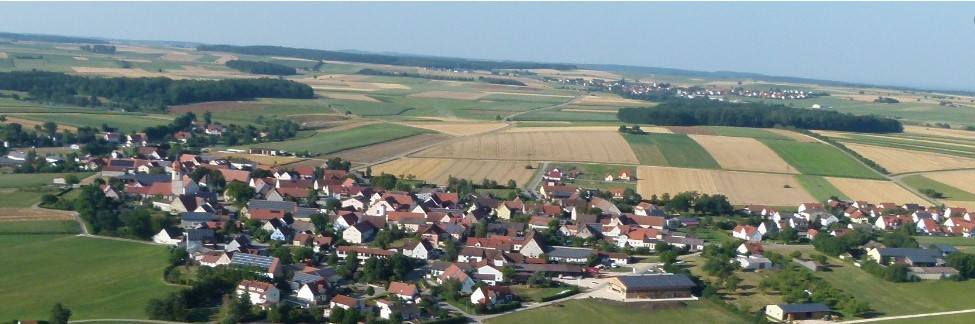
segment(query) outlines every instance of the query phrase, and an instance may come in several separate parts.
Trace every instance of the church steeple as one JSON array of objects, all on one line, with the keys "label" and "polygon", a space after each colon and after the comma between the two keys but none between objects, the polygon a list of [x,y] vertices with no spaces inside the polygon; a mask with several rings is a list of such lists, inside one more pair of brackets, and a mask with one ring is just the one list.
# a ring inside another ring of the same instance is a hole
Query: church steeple
[{"label": "church steeple", "polygon": [[171,182],[172,190],[172,194],[175,196],[183,194],[184,189],[183,182],[183,178],[182,167],[181,162],[177,160],[173,162]]}]

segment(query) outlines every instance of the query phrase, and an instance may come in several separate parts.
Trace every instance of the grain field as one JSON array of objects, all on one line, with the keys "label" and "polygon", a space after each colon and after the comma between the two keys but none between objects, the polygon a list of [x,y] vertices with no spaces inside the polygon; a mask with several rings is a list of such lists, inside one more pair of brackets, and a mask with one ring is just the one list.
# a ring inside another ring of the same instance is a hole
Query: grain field
[{"label": "grain field", "polygon": [[875,162],[894,174],[902,173],[928,171],[959,169],[960,168],[975,168],[975,159],[952,156],[940,154],[874,146],[849,143],[844,145],[870,160]]},{"label": "grain field", "polygon": [[777,154],[762,143],[752,138],[720,136],[697,135],[691,134],[689,136],[707,150],[715,159],[723,169],[731,170],[758,171],[784,173],[797,173],[799,172],[785,161]]},{"label": "grain field", "polygon": [[378,174],[383,172],[400,176],[412,175],[419,179],[435,184],[446,185],[449,176],[457,178],[473,180],[478,183],[483,179],[489,179],[504,184],[509,180],[515,180],[518,185],[524,185],[530,180],[536,169],[526,169],[527,161],[507,161],[485,160],[414,158],[404,158],[373,166],[373,174]]},{"label": "grain field", "polygon": [[762,204],[776,206],[787,206],[815,200],[798,182],[792,175],[696,169],[644,166],[640,166],[637,173],[638,181],[638,192],[645,197],[656,194],[658,197],[665,193],[672,195],[686,191],[696,191],[700,193],[715,194],[723,194],[734,204]]},{"label": "grain field", "polygon": [[416,154],[419,157],[510,160],[525,161],[553,161],[637,164],[638,160],[627,142],[617,132],[592,132],[553,131],[549,132],[519,132],[509,133],[505,132],[485,134],[431,148]]},{"label": "grain field", "polygon": [[872,180],[826,177],[828,181],[845,195],[851,199],[856,200],[863,200],[871,202],[892,202],[897,204],[912,203],[926,204],[927,200],[918,196],[890,181]]}]

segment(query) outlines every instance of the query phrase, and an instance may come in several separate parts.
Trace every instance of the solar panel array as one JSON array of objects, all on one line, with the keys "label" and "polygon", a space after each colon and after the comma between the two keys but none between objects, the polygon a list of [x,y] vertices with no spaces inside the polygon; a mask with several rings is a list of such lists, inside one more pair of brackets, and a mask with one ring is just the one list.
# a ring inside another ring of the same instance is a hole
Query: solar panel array
[{"label": "solar panel array", "polygon": [[231,261],[231,265],[255,266],[264,269],[269,269],[273,261],[272,257],[261,256],[248,254],[244,253],[235,253]]}]

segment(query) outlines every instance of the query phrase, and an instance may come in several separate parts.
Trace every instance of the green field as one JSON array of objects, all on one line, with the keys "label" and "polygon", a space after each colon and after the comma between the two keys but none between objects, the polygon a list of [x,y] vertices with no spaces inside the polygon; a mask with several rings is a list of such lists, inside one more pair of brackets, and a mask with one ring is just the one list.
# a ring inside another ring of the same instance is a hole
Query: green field
[{"label": "green field", "polygon": [[975,246],[975,238],[957,237],[947,236],[943,237],[933,236],[914,236],[920,245],[925,246],[932,244],[947,244],[961,247],[962,246]]},{"label": "green field", "polygon": [[169,124],[173,121],[168,118],[160,116],[156,117],[150,116],[131,114],[112,114],[90,113],[68,114],[61,113],[57,114],[49,114],[39,113],[37,114],[13,114],[10,116],[43,122],[52,121],[60,125],[65,125],[79,127],[89,126],[98,128],[103,124],[107,124],[111,127],[116,128],[120,131],[127,133],[135,131],[141,131],[146,128],[161,125]]},{"label": "green field", "polygon": [[757,128],[736,127],[720,126],[700,126],[699,128],[705,129],[713,132],[717,135],[723,136],[742,137],[761,139],[783,140],[792,141],[792,139],[783,135],[771,132],[765,129]]},{"label": "green field", "polygon": [[537,288],[530,288],[526,285],[512,285],[510,287],[515,295],[531,301],[539,301],[545,297],[554,296],[562,292],[571,288],[565,286],[559,287]]},{"label": "green field", "polygon": [[0,222],[0,235],[23,234],[77,234],[79,231],[78,223],[72,220],[51,220],[49,221],[20,221]]},{"label": "green field", "polygon": [[28,188],[20,189],[6,188],[4,189],[0,189],[0,208],[27,208],[41,202],[41,197],[47,194],[57,195],[60,191],[55,189],[50,190],[39,188]]},{"label": "green field", "polygon": [[358,127],[346,130],[327,132],[315,132],[303,131],[304,135],[311,135],[298,139],[252,145],[283,150],[290,152],[302,152],[307,151],[314,154],[328,154],[348,149],[362,147],[429,132],[419,129],[395,124],[377,123]]},{"label": "green field", "polygon": [[913,188],[918,190],[927,189],[932,189],[943,194],[945,199],[959,201],[975,201],[975,194],[967,192],[957,188],[933,180],[923,176],[924,175],[910,175],[912,176],[907,176],[902,179],[906,184]]},{"label": "green field", "polygon": [[149,299],[162,297],[179,288],[165,283],[162,278],[162,272],[166,265],[168,250],[164,247],[102,239],[60,235],[1,235],[0,245],[4,246],[4,262],[0,266],[0,287],[0,300],[4,300],[4,307],[0,307],[0,318],[5,320],[20,319],[47,319],[52,305],[58,301],[72,310],[72,319],[127,318],[139,319],[146,318],[144,308]]},{"label": "green field", "polygon": [[687,307],[682,309],[664,310],[643,310],[641,303],[623,303],[610,302],[599,299],[585,299],[583,300],[571,300],[566,302],[530,310],[522,311],[487,320],[486,323],[494,324],[515,323],[658,323],[745,323],[746,321],[738,316],[723,309],[709,301],[702,300],[687,302]]},{"label": "green field", "polygon": [[813,175],[860,178],[884,180],[883,176],[836,148],[826,144],[761,139],[761,141],[774,151],[787,162],[803,174]]},{"label": "green field", "polygon": [[824,178],[820,176],[804,175],[796,175],[795,178],[809,193],[819,201],[826,201],[832,196],[836,196],[842,200],[848,200],[849,198],[844,195],[839,189],[834,186]]},{"label": "green field", "polygon": [[957,310],[972,308],[971,298],[975,298],[975,281],[970,280],[961,282],[945,281],[938,280],[909,283],[891,283],[873,276],[847,262],[830,257],[829,264],[836,265],[831,271],[823,272],[816,272],[817,276],[824,278],[834,286],[850,293],[858,299],[868,302],[871,308],[878,312],[880,316],[888,316]]},{"label": "green field", "polygon": [[890,320],[884,321],[884,323],[895,324],[930,324],[933,322],[940,324],[967,324],[975,321],[975,313],[968,313],[956,314],[948,315],[932,316],[916,318]]},{"label": "green field", "polygon": [[710,169],[720,169],[720,165],[713,158],[702,146],[686,135],[678,134],[665,134],[649,133],[644,135],[622,134],[629,143],[640,163],[644,165],[664,166]]},{"label": "green field", "polygon": [[92,172],[79,172],[75,173],[50,173],[28,174],[0,174],[0,188],[14,188],[35,187],[52,184],[53,179],[58,178],[63,178],[68,175],[72,174],[76,175],[80,179],[86,178],[92,175]]}]

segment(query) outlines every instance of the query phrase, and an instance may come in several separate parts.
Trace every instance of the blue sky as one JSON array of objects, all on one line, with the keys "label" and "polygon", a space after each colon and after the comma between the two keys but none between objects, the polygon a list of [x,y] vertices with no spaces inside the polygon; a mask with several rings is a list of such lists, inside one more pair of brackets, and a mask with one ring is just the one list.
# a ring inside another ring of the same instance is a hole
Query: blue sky
[{"label": "blue sky", "polygon": [[170,40],[243,45],[274,45],[329,49],[350,49],[379,52],[395,52],[460,57],[578,63],[622,64],[713,71],[720,70],[932,88],[975,90],[975,3],[774,3],[770,2],[694,3],[440,3],[309,3],[197,2],[141,3],[16,3],[0,2],[0,31],[151,40]]}]

